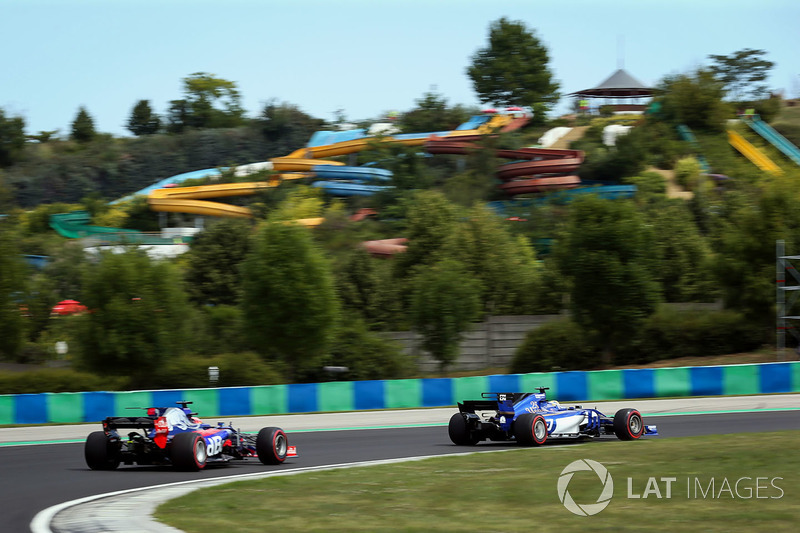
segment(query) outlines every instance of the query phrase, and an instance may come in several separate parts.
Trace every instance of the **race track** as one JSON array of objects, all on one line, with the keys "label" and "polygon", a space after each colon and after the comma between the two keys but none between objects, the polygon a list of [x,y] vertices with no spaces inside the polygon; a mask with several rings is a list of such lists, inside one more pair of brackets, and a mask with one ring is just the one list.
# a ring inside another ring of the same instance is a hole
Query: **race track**
[{"label": "race track", "polygon": [[[134,488],[192,480],[260,472],[396,458],[426,456],[516,448],[504,443],[482,443],[475,447],[457,447],[450,443],[445,425],[440,426],[334,431],[311,431],[293,432],[287,427],[291,444],[297,445],[301,456],[280,466],[265,466],[254,460],[207,469],[198,473],[177,472],[165,467],[121,467],[115,471],[102,472],[89,470],[83,461],[83,443],[47,444],[16,446],[0,446],[0,462],[3,480],[0,505],[5,531],[21,532],[28,531],[31,520],[41,510],[67,501],[98,494]],[[800,428],[800,409],[741,413],[645,416],[647,424],[657,424],[661,436],[647,438],[661,438],[741,432],[760,432]],[[589,445],[603,445],[600,441]]]}]

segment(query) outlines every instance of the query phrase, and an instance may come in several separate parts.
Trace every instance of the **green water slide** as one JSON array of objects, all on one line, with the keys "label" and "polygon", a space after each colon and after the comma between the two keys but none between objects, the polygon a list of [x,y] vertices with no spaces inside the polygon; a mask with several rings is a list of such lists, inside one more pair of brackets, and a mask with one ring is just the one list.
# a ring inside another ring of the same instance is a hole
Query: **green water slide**
[{"label": "green water slide", "polygon": [[[117,243],[148,244],[175,244],[177,240],[134,230],[90,225],[91,215],[85,211],[76,211],[68,213],[56,214],[50,216],[50,226],[63,237],[70,238],[94,238],[104,242]],[[184,242],[185,238],[178,237],[178,242]]]}]

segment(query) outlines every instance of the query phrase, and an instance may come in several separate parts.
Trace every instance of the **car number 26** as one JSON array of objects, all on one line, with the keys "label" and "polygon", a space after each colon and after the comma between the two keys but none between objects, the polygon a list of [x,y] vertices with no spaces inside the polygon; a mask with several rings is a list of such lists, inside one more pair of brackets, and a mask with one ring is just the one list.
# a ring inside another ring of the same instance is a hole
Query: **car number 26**
[{"label": "car number 26", "polygon": [[207,439],[207,452],[208,456],[212,456],[220,454],[222,452],[223,444],[221,436],[212,436]]}]

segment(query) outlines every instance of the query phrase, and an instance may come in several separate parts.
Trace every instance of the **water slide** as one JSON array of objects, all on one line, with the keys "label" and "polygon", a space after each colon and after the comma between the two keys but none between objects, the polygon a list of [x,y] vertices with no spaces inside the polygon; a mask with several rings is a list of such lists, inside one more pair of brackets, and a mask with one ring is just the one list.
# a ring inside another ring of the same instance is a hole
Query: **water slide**
[{"label": "water slide", "polygon": [[761,170],[775,174],[781,174],[782,170],[770,159],[764,153],[747,141],[744,137],[732,130],[728,130],[729,143],[738,151],[753,163]]},{"label": "water slide", "polygon": [[[514,160],[514,162],[501,165],[495,175],[504,182],[498,187],[510,196],[529,193],[537,193],[578,187],[581,182],[579,177],[572,174],[578,169],[584,158],[583,151],[534,148],[524,148],[515,150],[497,149],[494,154],[500,158]],[[432,154],[456,154],[461,155],[480,150],[482,148],[472,142],[473,138],[456,140],[445,138],[432,138],[425,143],[425,150]]]},{"label": "water slide", "polygon": [[[252,217],[248,208],[206,200],[212,198],[253,194],[262,189],[275,186],[284,180],[317,177],[326,179],[312,183],[330,193],[345,196],[374,194],[386,187],[372,183],[390,180],[392,174],[388,171],[368,166],[354,167],[327,158],[353,154],[367,149],[375,142],[389,142],[412,146],[423,146],[431,136],[450,139],[459,138],[475,138],[500,131],[509,131],[520,127],[530,119],[523,112],[510,112],[475,116],[455,130],[442,132],[392,135],[380,137],[368,136],[364,129],[339,132],[322,131],[314,134],[306,146],[295,151],[286,156],[274,158],[258,165],[267,165],[280,174],[270,181],[262,182],[207,185],[192,187],[151,188],[148,192],[148,203],[153,211],[189,213],[202,215],[236,217]],[[175,183],[174,178],[163,181]]]},{"label": "water slide", "polygon": [[104,243],[133,243],[145,245],[180,244],[186,242],[183,237],[167,238],[136,230],[96,226],[89,224],[91,217],[87,211],[75,211],[67,213],[50,215],[49,225],[60,235],[67,238],[94,238]]},{"label": "water slide", "polygon": [[760,119],[759,115],[755,115],[750,118],[742,117],[742,120],[756,132],[769,142],[793,161],[800,166],[800,149],[783,136],[768,124]]},{"label": "water slide", "polygon": [[677,126],[677,129],[682,139],[690,143],[695,152],[695,157],[698,161],[703,172],[707,173],[711,172],[711,168],[701,151],[701,148],[696,138],[691,130],[688,126],[682,124]]}]

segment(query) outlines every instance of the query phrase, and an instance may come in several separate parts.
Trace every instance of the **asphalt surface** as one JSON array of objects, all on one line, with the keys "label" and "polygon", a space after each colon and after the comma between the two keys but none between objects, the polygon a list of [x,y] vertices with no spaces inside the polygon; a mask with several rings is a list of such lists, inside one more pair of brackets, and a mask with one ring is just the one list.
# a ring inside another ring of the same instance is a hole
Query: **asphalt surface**
[{"label": "asphalt surface", "polygon": [[[447,435],[446,424],[454,408],[407,411],[388,411],[323,415],[292,415],[235,419],[234,423],[244,431],[254,431],[266,425],[279,425],[286,430],[291,444],[298,446],[300,457],[288,460],[282,466],[264,466],[256,460],[240,461],[194,473],[176,472],[169,468],[125,466],[110,472],[90,471],[83,460],[83,440],[88,433],[99,429],[98,425],[53,426],[41,428],[0,428],[0,469],[4,482],[0,491],[0,511],[3,517],[3,530],[13,532],[31,531],[31,521],[37,516],[36,531],[80,532],[177,531],[149,520],[149,513],[161,502],[199,487],[196,482],[210,483],[240,476],[256,476],[364,462],[517,448],[504,443],[484,443],[469,448],[453,446]],[[599,403],[597,407],[609,415],[622,406],[636,406],[645,416],[645,423],[658,425],[660,438],[701,435],[800,429],[800,395],[777,395],[773,396]],[[53,509],[65,502],[133,489],[169,485],[158,490],[146,490]],[[71,438],[78,442],[30,444]],[[556,445],[549,445],[540,449],[543,454]]]}]

